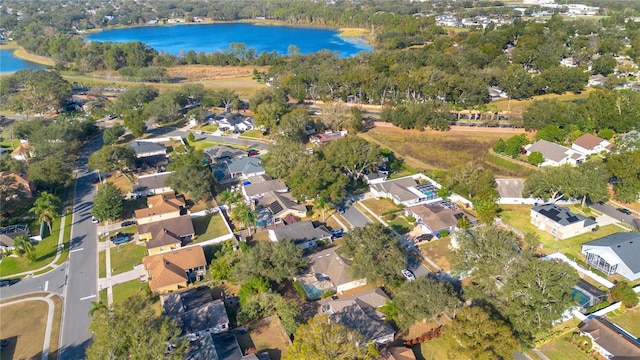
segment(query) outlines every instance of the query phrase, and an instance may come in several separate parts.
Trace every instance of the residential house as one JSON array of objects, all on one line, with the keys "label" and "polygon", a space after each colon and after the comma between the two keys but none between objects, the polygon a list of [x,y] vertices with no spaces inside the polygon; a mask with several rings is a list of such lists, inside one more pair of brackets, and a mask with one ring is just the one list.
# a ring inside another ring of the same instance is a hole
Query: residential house
[{"label": "residential house", "polygon": [[332,238],[331,232],[323,225],[315,227],[312,221],[302,221],[268,230],[270,240],[275,242],[285,239],[291,240],[298,246],[305,248],[314,247],[317,245],[317,241],[326,241],[330,242]]},{"label": "residential house", "polygon": [[586,155],[597,154],[603,152],[608,152],[612,149],[612,144],[608,141],[591,134],[584,134],[577,138],[572,144],[572,149]]},{"label": "residential house", "polygon": [[166,193],[172,193],[175,191],[171,187],[166,184],[166,181],[172,172],[162,172],[158,173],[137,176],[136,183],[133,187],[132,192],[133,193],[139,196],[148,196]]},{"label": "residential house", "polygon": [[371,193],[378,198],[388,198],[398,205],[410,206],[431,201],[441,200],[437,193],[437,191],[441,186],[434,181],[421,174],[415,175],[382,182],[370,184]]},{"label": "residential house", "polygon": [[558,206],[554,204],[547,204],[538,206],[532,208],[530,214],[530,222],[541,230],[551,233],[556,238],[562,240],[588,232],[593,230],[597,224],[595,220],[583,216],[579,214],[572,213],[568,208]]},{"label": "residential house", "polygon": [[220,130],[230,130],[242,132],[246,131],[251,130],[255,127],[254,118],[245,116],[239,113],[230,113],[226,112],[215,116],[212,118],[212,122],[216,123],[219,127]]},{"label": "residential house", "polygon": [[21,144],[17,147],[11,152],[11,156],[15,159],[19,161],[24,161],[34,157],[35,153],[34,154],[34,150],[25,140],[24,143],[21,139]]},{"label": "residential house", "polygon": [[241,177],[247,178],[252,176],[256,176],[265,174],[265,170],[261,165],[261,156],[254,156],[252,157],[245,157],[237,159],[233,159],[226,162],[227,168],[229,173],[232,178]]},{"label": "residential house", "polygon": [[12,199],[23,198],[32,198],[34,188],[27,178],[26,175],[8,171],[2,171],[0,174],[0,187],[3,197],[2,201],[8,201]]},{"label": "residential house", "polygon": [[491,101],[496,101],[501,99],[502,98],[508,98],[508,95],[502,90],[498,88],[494,87],[489,87],[488,94]]},{"label": "residential house", "polygon": [[476,218],[466,213],[455,204],[449,201],[441,201],[435,203],[415,205],[405,209],[405,214],[415,218],[422,230],[430,234],[437,234],[442,230],[450,232],[457,229],[458,220],[464,217],[473,225],[478,222]]},{"label": "residential house", "polygon": [[17,225],[11,225],[6,227],[0,228],[0,253],[13,250],[14,248],[13,244],[15,238],[21,235],[29,236],[29,228],[27,224],[19,224]]},{"label": "residential house", "polygon": [[258,226],[263,227],[273,224],[278,224],[284,221],[287,217],[292,216],[299,218],[306,216],[307,209],[305,205],[298,203],[295,199],[291,197],[290,193],[282,193],[274,191],[270,191],[258,199],[253,203],[253,207],[258,214],[256,222]]},{"label": "residential house", "polygon": [[201,336],[191,340],[189,346],[189,353],[183,358],[186,360],[270,360],[270,356],[266,351],[258,354],[252,354],[244,355],[241,349],[235,334],[231,332],[222,332],[224,333],[214,334],[206,333]]},{"label": "residential house", "polygon": [[373,172],[369,172],[364,174],[363,177],[367,183],[368,184],[375,184],[385,182],[388,176],[388,172],[386,171],[375,171]]},{"label": "residential house", "polygon": [[540,140],[532,144],[524,146],[528,156],[533,152],[540,152],[546,160],[538,166],[542,166],[540,167],[549,166],[559,166],[565,164],[576,165],[582,162],[586,159],[585,155],[575,150],[544,140]]},{"label": "residential house", "polygon": [[149,285],[153,294],[162,294],[176,291],[187,288],[189,284],[202,278],[206,271],[208,264],[205,257],[203,248],[200,246],[194,246],[183,248],[160,254],[144,257],[142,260],[149,277]]},{"label": "residential house", "polygon": [[601,74],[591,75],[588,81],[588,86],[592,87],[597,86],[604,86],[606,82],[607,78]]},{"label": "residential house", "polygon": [[205,286],[161,296],[161,302],[165,313],[171,320],[175,321],[178,328],[182,330],[182,335],[190,337],[198,337],[205,333],[210,333],[214,334],[224,332],[229,329],[229,320],[223,300],[219,299],[214,300],[210,288]]},{"label": "residential house", "polygon": [[621,232],[613,234],[585,243],[581,244],[581,253],[585,256],[587,264],[609,275],[616,273],[631,281],[636,281],[640,279],[640,233],[630,232]]},{"label": "residential house", "polygon": [[310,135],[309,139],[312,144],[316,146],[321,146],[326,143],[339,139],[346,137],[348,131],[336,131],[338,132],[331,131],[327,131],[319,134]]},{"label": "residential house", "polygon": [[624,134],[619,135],[616,139],[616,152],[634,151],[640,149],[640,132],[636,130],[632,130]]},{"label": "residential house", "polygon": [[640,342],[626,331],[613,324],[603,317],[595,317],[587,319],[578,326],[581,335],[589,337],[592,343],[592,348],[606,359],[640,359]]},{"label": "residential house", "polygon": [[383,348],[380,352],[380,356],[377,360],[416,360],[416,357],[412,349],[402,346],[390,346],[392,347]]},{"label": "residential house", "polygon": [[152,255],[177,249],[181,247],[185,243],[191,240],[195,234],[193,223],[189,215],[184,215],[176,217],[139,225],[138,227],[139,239],[145,241],[149,255]]},{"label": "residential house", "polygon": [[204,150],[205,155],[209,157],[212,163],[215,163],[221,161],[225,161],[242,157],[247,153],[242,150],[223,145],[216,146],[210,147]]},{"label": "residential house", "polygon": [[287,193],[289,190],[285,183],[279,180],[272,179],[265,175],[248,177],[242,184],[242,193],[247,200],[254,200],[263,197],[270,192]]},{"label": "residential house", "polygon": [[385,304],[389,299],[380,288],[343,298],[331,299],[321,304],[321,313],[328,314],[330,322],[341,324],[349,328],[356,330],[361,333],[366,341],[373,341],[380,346],[394,341],[395,331],[389,324],[385,322],[385,315],[376,310]]},{"label": "residential house", "polygon": [[135,210],[135,217],[139,225],[150,223],[157,221],[179,217],[187,210],[185,208],[186,204],[184,198],[181,196],[178,197],[172,193],[156,195],[147,198],[148,207],[146,208]]},{"label": "residential house", "polygon": [[354,279],[351,274],[351,267],[342,258],[337,252],[338,247],[334,247],[322,250],[307,256],[310,265],[308,272],[297,279],[303,286],[304,289],[310,299],[319,299],[323,293],[330,292],[341,294],[347,291],[361,286],[366,285],[366,278]]},{"label": "residential house", "polygon": [[568,67],[577,67],[579,64],[580,63],[571,57],[567,57],[569,58],[564,58],[560,60],[560,64],[563,66]]},{"label": "residential house", "polygon": [[162,144],[146,141],[135,141],[128,144],[134,151],[137,158],[141,158],[159,156],[166,156],[167,152],[166,146]]}]

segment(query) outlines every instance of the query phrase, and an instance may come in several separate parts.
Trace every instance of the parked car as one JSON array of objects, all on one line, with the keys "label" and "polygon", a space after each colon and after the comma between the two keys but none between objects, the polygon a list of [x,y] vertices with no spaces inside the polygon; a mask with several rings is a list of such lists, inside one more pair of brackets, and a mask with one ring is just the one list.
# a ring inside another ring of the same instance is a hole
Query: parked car
[{"label": "parked car", "polygon": [[332,239],[335,239],[343,237],[344,233],[344,230],[342,229],[333,229],[332,231],[331,229]]},{"label": "parked car", "polygon": [[115,236],[111,237],[111,241],[112,241],[114,245],[118,245],[126,243],[132,240],[132,238],[130,234],[124,233],[117,233]]},{"label": "parked car", "polygon": [[259,155],[259,151],[254,149],[250,149],[252,150],[248,150],[247,154],[249,157],[254,156],[255,156]]},{"label": "parked car", "polygon": [[411,270],[407,269],[404,269],[401,271],[402,275],[406,280],[411,281],[415,280],[415,276]]},{"label": "parked car", "polygon": [[418,241],[429,241],[433,239],[434,235],[432,234],[422,234],[416,237],[417,242]]},{"label": "parked car", "polygon": [[10,286],[15,284],[21,280],[19,279],[3,279],[1,280],[0,281],[0,287]]},{"label": "parked car", "polygon": [[616,210],[626,215],[632,215],[632,212],[629,210],[625,208],[617,208]]},{"label": "parked car", "polygon": [[338,213],[340,214],[344,214],[345,211],[343,207],[341,206],[336,206],[335,208]]},{"label": "parked car", "polygon": [[195,130],[195,134],[201,135],[205,133],[201,130],[197,130],[196,132]]},{"label": "parked car", "polygon": [[135,225],[138,223],[134,220],[128,220],[126,221],[125,221],[121,223],[121,227],[125,227],[133,225]]},{"label": "parked car", "polygon": [[91,222],[95,224],[99,223],[99,219],[98,219],[94,216],[92,216]]}]

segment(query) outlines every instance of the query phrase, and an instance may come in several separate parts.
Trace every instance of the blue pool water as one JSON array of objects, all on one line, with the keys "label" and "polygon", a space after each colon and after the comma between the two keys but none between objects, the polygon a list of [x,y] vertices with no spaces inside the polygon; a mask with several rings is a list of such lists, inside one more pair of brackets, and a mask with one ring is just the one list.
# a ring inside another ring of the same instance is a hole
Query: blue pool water
[{"label": "blue pool water", "polygon": [[314,299],[317,298],[321,298],[322,296],[322,291],[321,291],[314,286],[312,285],[310,285],[306,284],[308,285],[303,285],[304,288],[306,293],[310,296],[309,297]]}]

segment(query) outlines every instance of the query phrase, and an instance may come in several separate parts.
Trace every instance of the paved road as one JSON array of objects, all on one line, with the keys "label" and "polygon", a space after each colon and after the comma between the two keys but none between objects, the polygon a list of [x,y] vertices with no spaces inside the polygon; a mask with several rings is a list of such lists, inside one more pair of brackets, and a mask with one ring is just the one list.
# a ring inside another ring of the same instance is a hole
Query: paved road
[{"label": "paved road", "polygon": [[431,272],[415,257],[412,253],[408,253],[407,256],[407,263],[406,268],[412,271],[416,277],[426,276],[430,274]]},{"label": "paved road", "polygon": [[0,288],[0,299],[4,299],[35,292],[41,292],[45,291],[54,292],[63,295],[65,282],[66,270],[66,264],[65,264],[46,274],[32,278],[25,278],[11,286]]},{"label": "paved road", "polygon": [[636,217],[630,215],[626,215],[616,210],[617,208],[606,203],[602,205],[598,204],[599,203],[590,204],[592,208],[601,212],[619,221],[621,221],[629,225],[633,226],[633,221]]},{"label": "paved road", "polygon": [[61,334],[60,359],[81,359],[85,358],[86,347],[89,345],[92,335],[88,330],[91,319],[88,313],[92,307],[91,302],[98,300],[99,296],[97,290],[98,269],[97,258],[97,225],[91,222],[91,216],[95,187],[90,181],[95,177],[95,173],[86,168],[88,156],[102,146],[102,137],[98,137],[88,144],[85,148],[77,163],[78,167],[74,201],[70,247],[67,271],[67,287],[65,291],[64,314]]},{"label": "paved road", "polygon": [[355,206],[351,205],[344,205],[344,214],[341,215],[349,222],[350,227],[364,227],[368,223],[373,222],[368,218],[359,210]]}]

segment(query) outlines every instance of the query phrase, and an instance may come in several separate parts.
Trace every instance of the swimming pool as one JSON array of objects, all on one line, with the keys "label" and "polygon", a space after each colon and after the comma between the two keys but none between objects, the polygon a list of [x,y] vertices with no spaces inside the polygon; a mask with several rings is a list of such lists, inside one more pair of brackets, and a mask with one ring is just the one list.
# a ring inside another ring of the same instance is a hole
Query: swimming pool
[{"label": "swimming pool", "polygon": [[425,195],[426,195],[428,201],[429,200],[434,199],[438,197],[437,192],[437,188],[433,185],[429,183],[424,183],[422,184],[418,184],[416,187],[417,191],[418,190]]},{"label": "swimming pool", "polygon": [[321,291],[314,286],[309,284],[306,284],[302,286],[310,299],[318,299],[322,297],[322,291]]}]

